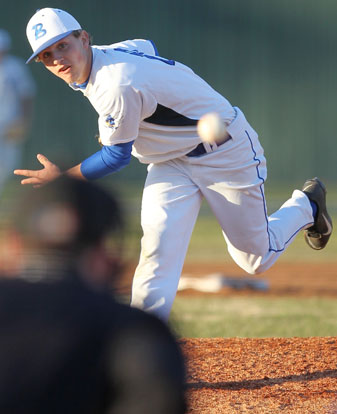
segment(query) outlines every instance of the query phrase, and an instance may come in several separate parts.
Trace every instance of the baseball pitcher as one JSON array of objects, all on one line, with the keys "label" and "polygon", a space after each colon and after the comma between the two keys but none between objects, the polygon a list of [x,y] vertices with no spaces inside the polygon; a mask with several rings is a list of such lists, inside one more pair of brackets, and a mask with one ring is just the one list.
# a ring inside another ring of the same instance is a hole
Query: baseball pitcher
[{"label": "baseball pitcher", "polygon": [[[316,178],[307,181],[301,190],[295,190],[290,198],[272,215],[268,217],[264,189],[267,172],[265,156],[257,134],[239,108],[234,106],[188,67],[176,61],[160,56],[153,41],[138,39],[102,46],[91,46],[90,37],[73,16],[62,10],[46,8],[36,12],[27,24],[27,36],[33,50],[28,62],[35,59],[72,88],[87,97],[97,112],[101,149],[79,164],[64,172],[40,153],[37,157],[43,166],[41,170],[16,170],[15,174],[26,176],[21,184],[43,185],[61,174],[67,174],[89,180],[96,179],[119,170],[128,164],[132,155],[149,167],[142,200],[141,221],[143,232],[140,259],[134,275],[131,304],[167,320],[173,303],[192,231],[203,199],[206,199],[221,227],[228,251],[235,262],[248,273],[255,274],[267,270],[285,250],[300,231],[304,229],[305,239],[312,248],[318,250],[324,248],[332,232],[332,222],[326,208],[325,186]],[[217,112],[225,126],[223,138],[215,143],[202,141],[197,132],[198,120],[209,112]]]}]

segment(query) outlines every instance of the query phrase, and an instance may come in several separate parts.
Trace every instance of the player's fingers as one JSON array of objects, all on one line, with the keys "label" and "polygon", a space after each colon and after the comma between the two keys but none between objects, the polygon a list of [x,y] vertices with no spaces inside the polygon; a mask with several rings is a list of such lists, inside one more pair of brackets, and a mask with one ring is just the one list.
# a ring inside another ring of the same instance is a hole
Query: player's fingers
[{"label": "player's fingers", "polygon": [[13,171],[15,175],[20,175],[28,177],[35,177],[37,172],[38,171],[32,170],[17,169]]},{"label": "player's fingers", "polygon": [[53,166],[54,164],[50,161],[49,160],[47,157],[41,154],[37,154],[37,158],[40,163],[46,168],[50,167],[48,166]]},{"label": "player's fingers", "polygon": [[28,185],[30,184],[35,186],[37,185],[41,185],[41,181],[38,178],[34,177],[35,178],[28,178],[21,180],[21,184],[24,185]]}]

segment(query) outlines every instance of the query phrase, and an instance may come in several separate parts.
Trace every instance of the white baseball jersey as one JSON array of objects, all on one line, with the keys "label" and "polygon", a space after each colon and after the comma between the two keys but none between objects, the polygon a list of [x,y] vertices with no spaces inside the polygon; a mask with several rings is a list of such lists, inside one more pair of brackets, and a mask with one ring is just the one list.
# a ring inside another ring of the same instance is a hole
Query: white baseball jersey
[{"label": "white baseball jersey", "polygon": [[[156,50],[151,41],[138,39],[105,46],[93,46],[93,60],[91,74],[86,88],[82,91],[99,114],[99,131],[101,140],[104,145],[112,145],[135,140],[132,154],[143,163],[156,163],[179,157],[189,152],[201,142],[196,130],[196,121],[207,112],[216,111],[221,115],[225,123],[229,124],[236,114],[230,103],[185,65],[156,55]],[[75,89],[74,85],[69,85]]]}]

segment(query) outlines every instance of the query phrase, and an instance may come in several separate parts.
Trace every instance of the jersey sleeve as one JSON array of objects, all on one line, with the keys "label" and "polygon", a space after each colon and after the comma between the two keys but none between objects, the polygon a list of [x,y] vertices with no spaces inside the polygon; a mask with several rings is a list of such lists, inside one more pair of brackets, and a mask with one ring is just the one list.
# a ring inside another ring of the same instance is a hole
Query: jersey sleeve
[{"label": "jersey sleeve", "polygon": [[99,132],[101,141],[103,145],[108,146],[133,141],[138,137],[139,125],[142,118],[142,113],[143,107],[141,94],[130,85],[120,87],[113,100],[106,109],[105,112],[100,114],[98,121]]}]

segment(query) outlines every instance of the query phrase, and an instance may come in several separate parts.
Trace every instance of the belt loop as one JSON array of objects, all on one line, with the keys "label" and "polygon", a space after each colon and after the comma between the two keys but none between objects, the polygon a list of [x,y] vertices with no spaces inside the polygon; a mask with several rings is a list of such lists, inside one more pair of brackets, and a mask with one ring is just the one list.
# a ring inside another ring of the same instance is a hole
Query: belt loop
[{"label": "belt loop", "polygon": [[212,147],[209,143],[205,142],[203,142],[203,145],[206,151],[206,153],[211,153],[213,151]]},{"label": "belt loop", "polygon": [[229,134],[228,133],[224,140],[217,144],[215,143],[211,144],[204,142],[202,142],[196,146],[193,150],[186,154],[186,156],[191,157],[196,157],[204,155],[206,153],[210,153],[214,151],[219,147],[229,140],[231,139],[231,135]]},{"label": "belt loop", "polygon": [[211,144],[212,150],[213,151],[215,151],[218,147],[217,143],[215,142]]}]

